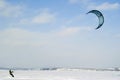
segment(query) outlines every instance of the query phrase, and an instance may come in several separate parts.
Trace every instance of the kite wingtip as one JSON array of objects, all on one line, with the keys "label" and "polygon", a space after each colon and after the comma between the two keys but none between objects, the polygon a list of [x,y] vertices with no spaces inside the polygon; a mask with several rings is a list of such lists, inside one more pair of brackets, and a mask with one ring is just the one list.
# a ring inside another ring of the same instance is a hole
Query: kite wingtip
[{"label": "kite wingtip", "polygon": [[96,28],[94,29],[96,30],[100,28],[98,27]]},{"label": "kite wingtip", "polygon": [[100,28],[95,28],[95,30],[98,30]]}]

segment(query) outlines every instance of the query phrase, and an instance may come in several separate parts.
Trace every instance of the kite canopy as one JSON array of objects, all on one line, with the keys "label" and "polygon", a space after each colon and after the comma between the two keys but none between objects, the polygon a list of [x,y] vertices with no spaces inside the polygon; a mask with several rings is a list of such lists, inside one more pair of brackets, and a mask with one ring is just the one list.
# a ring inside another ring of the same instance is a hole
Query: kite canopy
[{"label": "kite canopy", "polygon": [[95,29],[98,29],[103,25],[104,21],[104,17],[102,13],[100,11],[96,10],[92,10],[87,13],[88,14],[89,13],[93,13],[97,15],[95,16],[97,16],[99,20],[99,24],[97,28]]}]

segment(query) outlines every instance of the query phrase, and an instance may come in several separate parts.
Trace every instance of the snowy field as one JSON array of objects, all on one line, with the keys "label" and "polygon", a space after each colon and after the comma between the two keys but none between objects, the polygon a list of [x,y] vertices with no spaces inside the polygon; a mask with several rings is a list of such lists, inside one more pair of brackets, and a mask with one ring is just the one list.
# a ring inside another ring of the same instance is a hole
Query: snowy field
[{"label": "snowy field", "polygon": [[0,70],[0,80],[120,80],[120,71],[103,71],[87,70],[58,70],[48,71],[50,70],[46,71],[42,71],[38,70],[39,71],[35,70],[15,70],[14,73],[15,77],[13,78],[9,75],[8,70]]}]

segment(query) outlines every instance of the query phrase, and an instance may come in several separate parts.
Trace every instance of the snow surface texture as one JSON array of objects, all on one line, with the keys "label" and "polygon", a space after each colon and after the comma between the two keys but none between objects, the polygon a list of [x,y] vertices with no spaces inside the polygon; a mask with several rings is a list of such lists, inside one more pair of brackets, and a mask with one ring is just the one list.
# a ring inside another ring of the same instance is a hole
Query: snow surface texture
[{"label": "snow surface texture", "polygon": [[120,80],[120,71],[103,71],[87,70],[78,70],[80,71],[75,70],[71,71],[65,70],[55,70],[51,71],[49,70],[43,71],[37,70],[39,71],[35,70],[27,70],[29,71],[25,70],[15,70],[14,73],[15,77],[13,78],[9,75],[8,70],[0,70],[0,80]]}]

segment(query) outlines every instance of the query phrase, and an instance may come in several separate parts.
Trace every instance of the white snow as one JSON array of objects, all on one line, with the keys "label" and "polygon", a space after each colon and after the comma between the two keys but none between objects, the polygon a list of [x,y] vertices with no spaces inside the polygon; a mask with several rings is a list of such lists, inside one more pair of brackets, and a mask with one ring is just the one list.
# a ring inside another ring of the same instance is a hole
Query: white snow
[{"label": "white snow", "polygon": [[103,71],[87,70],[77,70],[79,71],[75,70],[71,71],[67,70],[54,70],[52,71],[48,70],[44,71],[36,70],[27,70],[29,71],[25,70],[16,70],[14,71],[14,75],[15,77],[13,78],[9,75],[8,70],[0,70],[0,80],[120,80],[120,71]]}]

